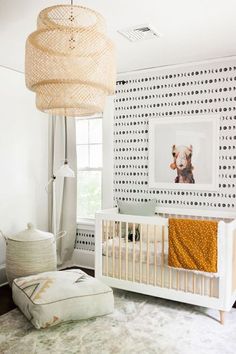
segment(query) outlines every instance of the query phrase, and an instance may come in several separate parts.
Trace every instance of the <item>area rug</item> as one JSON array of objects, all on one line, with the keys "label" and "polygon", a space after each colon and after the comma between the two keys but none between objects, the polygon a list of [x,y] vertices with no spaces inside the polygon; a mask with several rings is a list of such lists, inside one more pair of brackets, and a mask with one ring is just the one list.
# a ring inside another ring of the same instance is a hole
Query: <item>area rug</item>
[{"label": "area rug", "polygon": [[48,329],[38,330],[34,329],[21,313],[16,309],[0,317],[0,354],[61,354],[72,354],[76,353],[89,354],[114,354],[118,353],[125,354],[222,354],[236,354],[236,310],[234,309],[226,315],[226,322],[224,326],[220,325],[218,321],[219,311],[209,310],[203,308],[155,298],[143,295],[116,290],[114,293],[115,297],[115,311],[112,315],[84,321],[65,323]]}]

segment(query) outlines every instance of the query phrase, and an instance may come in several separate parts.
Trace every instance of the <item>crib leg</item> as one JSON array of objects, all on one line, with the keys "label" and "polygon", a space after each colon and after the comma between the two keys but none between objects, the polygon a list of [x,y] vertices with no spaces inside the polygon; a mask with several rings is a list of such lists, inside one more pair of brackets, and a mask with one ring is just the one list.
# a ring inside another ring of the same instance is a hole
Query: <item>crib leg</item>
[{"label": "crib leg", "polygon": [[225,311],[220,310],[219,313],[220,311],[220,321],[221,325],[224,325],[225,317]]}]

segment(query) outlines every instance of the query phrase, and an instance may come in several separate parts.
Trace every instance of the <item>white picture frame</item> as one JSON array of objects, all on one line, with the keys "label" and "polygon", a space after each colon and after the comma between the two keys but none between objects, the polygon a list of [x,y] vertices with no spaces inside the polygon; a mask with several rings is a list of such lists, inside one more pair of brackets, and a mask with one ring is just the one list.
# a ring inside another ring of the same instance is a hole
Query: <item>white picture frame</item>
[{"label": "white picture frame", "polygon": [[189,190],[210,190],[208,191],[218,190],[219,158],[219,116],[215,115],[199,115],[197,116],[174,116],[170,118],[149,118],[149,174],[148,178],[149,188],[164,189]]}]

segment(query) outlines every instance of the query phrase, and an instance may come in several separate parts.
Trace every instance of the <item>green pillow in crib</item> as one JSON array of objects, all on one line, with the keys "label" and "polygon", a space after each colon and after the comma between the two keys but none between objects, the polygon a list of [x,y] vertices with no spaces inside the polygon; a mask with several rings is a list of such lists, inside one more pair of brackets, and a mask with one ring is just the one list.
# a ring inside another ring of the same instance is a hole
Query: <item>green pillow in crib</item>
[{"label": "green pillow in crib", "polygon": [[146,202],[139,202],[135,203],[133,202],[117,201],[118,207],[118,212],[121,214],[135,215],[144,216],[155,216],[156,200],[154,199]]}]

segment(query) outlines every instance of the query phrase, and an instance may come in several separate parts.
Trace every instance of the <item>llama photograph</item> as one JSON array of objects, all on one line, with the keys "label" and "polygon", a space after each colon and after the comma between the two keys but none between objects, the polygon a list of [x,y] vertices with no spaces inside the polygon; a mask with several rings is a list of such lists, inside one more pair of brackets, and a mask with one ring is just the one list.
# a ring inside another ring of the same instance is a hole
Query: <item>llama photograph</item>
[{"label": "llama photograph", "polygon": [[219,117],[214,115],[210,116],[200,115],[200,116],[161,118],[156,119],[154,118],[149,120],[149,188],[172,189],[201,190],[217,190],[218,163],[217,148],[219,141]]},{"label": "llama photograph", "polygon": [[174,161],[170,166],[173,170],[176,170],[177,174],[175,178],[175,183],[195,183],[195,181],[193,175],[193,166],[191,161],[192,159],[193,148],[191,144],[189,147],[185,146],[179,146],[173,145],[172,150],[172,154]]}]

